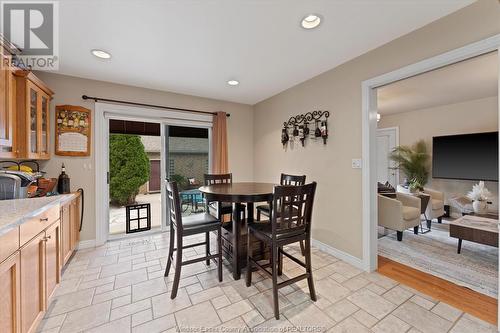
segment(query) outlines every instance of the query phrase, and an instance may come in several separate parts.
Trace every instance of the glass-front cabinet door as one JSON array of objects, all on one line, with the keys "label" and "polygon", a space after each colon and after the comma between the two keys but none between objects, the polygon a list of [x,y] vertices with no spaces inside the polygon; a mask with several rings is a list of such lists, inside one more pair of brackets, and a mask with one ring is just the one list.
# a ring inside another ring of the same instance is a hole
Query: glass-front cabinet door
[{"label": "glass-front cabinet door", "polygon": [[33,86],[29,84],[29,137],[28,135],[29,143],[29,151],[30,155],[36,155],[38,152],[38,135],[39,131],[38,130],[39,118],[38,113],[39,115],[38,109],[39,91]]},{"label": "glass-front cabinet door", "polygon": [[49,97],[43,93],[41,96],[41,131],[40,150],[40,154],[42,158],[48,156],[49,152]]}]

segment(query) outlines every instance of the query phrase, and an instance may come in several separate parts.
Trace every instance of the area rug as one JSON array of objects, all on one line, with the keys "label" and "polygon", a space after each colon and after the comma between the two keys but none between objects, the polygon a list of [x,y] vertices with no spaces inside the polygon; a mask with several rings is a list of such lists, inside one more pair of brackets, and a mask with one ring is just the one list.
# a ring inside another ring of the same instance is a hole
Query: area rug
[{"label": "area rug", "polygon": [[433,223],[431,232],[424,234],[414,235],[413,230],[404,232],[403,241],[397,241],[395,232],[382,237],[378,240],[378,247],[379,255],[430,274],[447,280],[486,295],[496,298],[498,297],[498,249],[494,247],[463,241],[461,254],[457,254],[457,239],[449,237],[449,225],[445,223],[437,224]]}]

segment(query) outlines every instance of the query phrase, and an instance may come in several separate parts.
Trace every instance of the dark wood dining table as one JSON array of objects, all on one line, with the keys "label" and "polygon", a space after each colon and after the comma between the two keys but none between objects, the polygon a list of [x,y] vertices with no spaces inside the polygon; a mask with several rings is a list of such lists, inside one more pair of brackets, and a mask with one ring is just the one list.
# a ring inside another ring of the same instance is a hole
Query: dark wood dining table
[{"label": "dark wood dining table", "polygon": [[[233,204],[232,232],[232,262],[231,262],[233,277],[237,281],[240,277],[243,264],[240,259],[241,230],[243,222],[247,224],[253,222],[254,216],[254,203],[259,202],[272,202],[274,186],[278,184],[268,183],[246,182],[235,182],[230,184],[219,184],[200,187],[199,189],[204,195],[208,202],[224,202]],[[246,221],[242,221],[240,213],[243,208],[244,203],[247,209],[246,217]]]}]

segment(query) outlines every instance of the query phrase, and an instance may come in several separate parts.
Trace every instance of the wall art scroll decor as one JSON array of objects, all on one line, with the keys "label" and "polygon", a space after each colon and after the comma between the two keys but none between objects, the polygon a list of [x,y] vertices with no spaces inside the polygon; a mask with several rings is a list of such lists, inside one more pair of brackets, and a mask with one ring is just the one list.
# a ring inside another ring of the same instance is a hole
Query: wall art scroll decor
[{"label": "wall art scroll decor", "polygon": [[305,146],[306,140],[317,140],[322,138],[324,144],[326,144],[328,136],[328,128],[327,121],[330,115],[330,111],[323,111],[318,110],[309,112],[291,117],[288,121],[284,122],[281,135],[281,143],[283,144],[283,148],[286,148],[288,144],[296,141],[300,141],[301,145]]},{"label": "wall art scroll decor", "polygon": [[55,154],[62,156],[90,156],[91,138],[91,110],[79,106],[67,105],[56,105],[55,144]]}]

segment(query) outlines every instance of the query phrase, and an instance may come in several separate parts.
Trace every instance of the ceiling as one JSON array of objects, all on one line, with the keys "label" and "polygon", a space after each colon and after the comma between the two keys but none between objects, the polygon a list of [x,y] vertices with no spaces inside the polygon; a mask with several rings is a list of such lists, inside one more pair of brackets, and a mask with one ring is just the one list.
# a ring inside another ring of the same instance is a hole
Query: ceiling
[{"label": "ceiling", "polygon": [[385,115],[405,112],[456,103],[498,95],[498,78],[499,72],[497,51],[480,56],[413,77],[393,83],[378,89],[378,111],[381,115]]},{"label": "ceiling", "polygon": [[[370,0],[271,0],[267,1],[249,0],[164,1],[154,0],[61,0],[59,9],[60,27],[60,73],[75,76],[244,103],[254,104],[412,31],[472,3],[474,0]],[[322,23],[318,29],[306,30],[300,27],[300,20],[308,13],[316,13],[322,16]],[[101,60],[91,55],[90,49],[104,49],[112,54],[112,60]],[[240,80],[240,86],[232,87],[225,84],[230,79]]]}]

